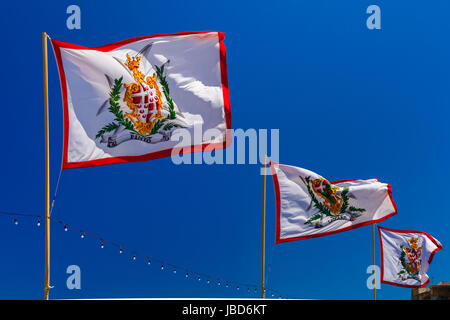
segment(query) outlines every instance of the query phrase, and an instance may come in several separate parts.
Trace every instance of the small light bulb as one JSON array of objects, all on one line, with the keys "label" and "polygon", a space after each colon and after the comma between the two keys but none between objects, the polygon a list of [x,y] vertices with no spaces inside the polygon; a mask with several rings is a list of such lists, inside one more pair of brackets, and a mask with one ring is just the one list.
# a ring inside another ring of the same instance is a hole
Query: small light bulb
[{"label": "small light bulb", "polygon": [[188,273],[186,273],[185,276],[187,279],[189,277]]},{"label": "small light bulb", "polygon": [[201,281],[201,279],[199,275],[197,279],[199,281]]},{"label": "small light bulb", "polygon": [[151,261],[149,259],[147,263],[149,265],[151,265]]},{"label": "small light bulb", "polygon": [[226,288],[228,288],[228,283],[226,283]]},{"label": "small light bulb", "polygon": [[164,266],[162,264],[161,266],[161,270],[164,270]]},{"label": "small light bulb", "polygon": [[219,282],[218,280],[218,286],[222,285],[221,284],[220,280]]},{"label": "small light bulb", "polygon": [[40,220],[38,219],[37,224],[38,228],[40,225]]},{"label": "small light bulb", "polygon": [[136,260],[136,256],[134,254],[133,259],[134,260]]},{"label": "small light bulb", "polygon": [[15,225],[18,225],[18,222],[16,218],[14,218],[14,221]]},{"label": "small light bulb", "polygon": [[177,271],[176,270],[175,268],[173,271],[173,272],[175,275]]},{"label": "small light bulb", "polygon": [[238,292],[240,289],[238,285],[237,288]]},{"label": "small light bulb", "polygon": [[82,240],[85,236],[84,233],[82,233],[81,236]]},{"label": "small light bulb", "polygon": [[119,253],[122,254],[123,252],[122,248],[120,248]]},{"label": "small light bulb", "polygon": [[104,244],[102,240],[101,246],[102,250],[104,248]]},{"label": "small light bulb", "polygon": [[68,231],[68,229],[66,225],[64,227],[64,231]]},{"label": "small light bulb", "polygon": [[210,280],[209,279],[206,281],[208,285],[209,283],[210,285]]}]

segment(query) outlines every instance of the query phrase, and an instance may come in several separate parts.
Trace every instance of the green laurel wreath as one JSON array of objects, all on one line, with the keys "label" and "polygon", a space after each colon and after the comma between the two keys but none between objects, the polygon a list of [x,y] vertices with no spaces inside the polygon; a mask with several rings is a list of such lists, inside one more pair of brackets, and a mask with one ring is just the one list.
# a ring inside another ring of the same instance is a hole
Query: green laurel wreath
[{"label": "green laurel wreath", "polygon": [[181,125],[173,122],[166,123],[167,121],[176,119],[176,114],[173,100],[169,97],[169,88],[168,83],[164,74],[164,63],[161,67],[155,66],[157,75],[159,79],[168,104],[169,112],[169,116],[166,118],[157,120],[152,128],[151,132],[147,135],[143,135],[136,130],[133,124],[129,119],[125,118],[118,102],[120,98],[120,89],[122,88],[123,82],[122,84],[123,77],[114,80],[114,85],[110,92],[109,105],[110,103],[109,111],[115,115],[114,121],[106,125],[97,133],[96,138],[100,138],[106,133],[116,130],[121,125],[136,135],[146,138],[157,133],[162,128],[165,132],[173,128],[185,128]]},{"label": "green laurel wreath", "polygon": [[159,67],[155,65],[157,75],[159,79],[163,89],[163,92],[165,96],[168,103],[169,109],[169,116],[168,118],[172,120],[176,118],[176,115],[173,100],[170,98],[169,93],[169,88],[168,83],[164,74],[165,63]]},{"label": "green laurel wreath", "polygon": [[331,213],[331,211],[320,202],[316,197],[313,191],[310,186],[310,177],[305,177],[306,182],[305,185],[307,186],[308,192],[310,195],[314,205],[314,207],[318,209],[319,213],[314,215],[303,224],[311,224],[311,222],[320,219],[324,216],[327,216],[335,218],[340,217],[347,211],[347,209],[351,212],[365,212],[366,210],[362,208],[358,208],[351,206],[349,208],[349,198],[348,196],[349,188],[347,187],[342,191],[341,196],[343,199],[343,203],[340,210],[339,214],[337,216]]},{"label": "green laurel wreath", "polygon": [[116,129],[121,125],[127,129],[138,135],[142,135],[136,131],[133,124],[129,119],[125,119],[123,113],[120,109],[120,106],[118,102],[120,98],[120,90],[123,84],[122,82],[123,76],[118,79],[114,79],[114,85],[110,92],[110,96],[109,101],[110,105],[109,110],[111,112],[115,115],[115,120],[117,122],[112,122],[106,125],[97,133],[96,138],[99,138],[105,134],[105,133],[110,132]]},{"label": "green laurel wreath", "polygon": [[411,273],[407,265],[406,264],[405,257],[406,255],[404,251],[404,246],[402,245],[400,246],[401,250],[400,261],[403,268],[397,275],[400,275],[406,273],[411,274]]}]

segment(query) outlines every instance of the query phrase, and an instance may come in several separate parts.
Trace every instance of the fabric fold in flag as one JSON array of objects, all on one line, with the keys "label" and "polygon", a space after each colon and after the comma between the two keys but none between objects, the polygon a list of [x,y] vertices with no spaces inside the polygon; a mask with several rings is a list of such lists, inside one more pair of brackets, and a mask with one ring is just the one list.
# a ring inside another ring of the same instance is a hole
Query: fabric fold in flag
[{"label": "fabric fold in flag", "polygon": [[370,224],[382,221],[396,214],[397,209],[392,197],[391,186],[376,179],[363,180],[357,179],[330,181],[311,171],[297,167],[270,162],[270,165],[273,179],[276,198],[276,243],[313,238],[345,231]]},{"label": "fabric fold in flag", "polygon": [[60,77],[63,101],[64,121],[63,169],[85,167],[124,162],[144,161],[170,156],[173,150],[180,150],[184,153],[225,148],[230,144],[228,131],[231,127],[231,117],[226,66],[225,46],[223,42],[224,33],[205,31],[139,37],[95,48],[88,48],[55,40],[52,41]]},{"label": "fabric fold in flag", "polygon": [[433,259],[435,252],[442,250],[442,246],[440,242],[425,232],[406,230],[396,230],[384,228],[378,226],[378,230],[380,239],[381,261],[381,282],[397,286],[412,288],[418,288],[426,286],[430,280],[426,273]]}]

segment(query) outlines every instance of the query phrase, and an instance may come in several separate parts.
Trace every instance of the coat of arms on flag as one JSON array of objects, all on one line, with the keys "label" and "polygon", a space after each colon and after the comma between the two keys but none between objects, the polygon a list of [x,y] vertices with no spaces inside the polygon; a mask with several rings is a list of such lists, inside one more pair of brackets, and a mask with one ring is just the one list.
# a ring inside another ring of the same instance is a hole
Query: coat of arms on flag
[{"label": "coat of arms on flag", "polygon": [[434,238],[425,232],[405,230],[396,230],[384,228],[378,226],[378,230],[380,239],[381,257],[381,282],[398,286],[413,288],[422,287],[426,286],[429,282],[429,278],[427,272],[434,256],[435,252],[442,249],[442,245]]},{"label": "coat of arms on flag", "polygon": [[421,267],[422,245],[422,240],[417,237],[413,236],[407,240],[408,244],[406,245],[408,246],[400,245],[401,253],[399,258],[403,269],[398,272],[399,277],[403,280],[409,279],[413,279],[420,280],[419,276],[419,272]]},{"label": "coat of arms on flag", "polygon": [[[348,187],[341,188],[335,184],[330,183],[329,181],[321,177],[312,181],[310,176],[303,177],[299,176],[302,181],[305,185],[311,197],[311,203],[319,212],[308,219],[304,224],[313,224],[317,228],[321,228],[324,224],[328,224],[333,221],[341,219],[346,220],[353,220],[366,211],[364,208],[358,208],[349,205],[350,196]],[[327,221],[323,221],[325,217],[331,217]]]},{"label": "coat of arms on flag", "polygon": [[[157,71],[147,75],[143,74],[140,70],[140,59],[146,55],[131,57],[127,52],[126,57],[126,62],[116,60],[123,65],[125,70],[131,74],[135,81],[128,84],[122,83],[123,77],[112,80],[105,74],[111,89],[109,96],[99,109],[98,114],[102,112],[105,107],[109,105],[108,110],[115,116],[115,120],[101,128],[95,138],[101,138],[101,142],[108,143],[108,147],[114,147],[123,142],[130,139],[135,139],[150,143],[155,143],[169,140],[170,136],[175,128],[184,128],[189,125],[183,120],[184,118],[169,95],[169,88],[164,73],[164,64],[159,67],[155,66]],[[126,136],[127,139],[117,139],[117,135],[105,138],[106,134],[113,131],[117,133],[125,130],[129,132]],[[119,101],[125,102],[127,106],[120,106]],[[145,48],[145,51],[150,50],[151,44]],[[165,99],[162,98],[163,91]]]},{"label": "coat of arms on flag", "polygon": [[284,165],[271,162],[270,165],[274,182],[277,215],[276,224],[276,243],[289,241],[307,239],[344,231],[382,221],[397,213],[396,206],[392,198],[391,186],[374,179],[367,180],[357,179],[330,181],[311,171],[297,167]]},{"label": "coat of arms on flag", "polygon": [[195,142],[191,141],[183,141],[183,152],[192,152],[222,148],[228,144],[226,131],[231,127],[230,108],[226,67],[225,47],[223,43],[224,33],[214,32],[185,32],[168,35],[154,35],[135,38],[95,48],[88,48],[53,40],[52,44],[54,49],[60,75],[64,110],[64,135],[63,168],[74,168],[114,163],[150,160],[170,155],[175,146],[180,148],[180,142],[173,138],[177,130],[187,130],[194,136],[194,128],[199,126],[201,133],[211,129],[215,132],[211,139],[195,138]]}]

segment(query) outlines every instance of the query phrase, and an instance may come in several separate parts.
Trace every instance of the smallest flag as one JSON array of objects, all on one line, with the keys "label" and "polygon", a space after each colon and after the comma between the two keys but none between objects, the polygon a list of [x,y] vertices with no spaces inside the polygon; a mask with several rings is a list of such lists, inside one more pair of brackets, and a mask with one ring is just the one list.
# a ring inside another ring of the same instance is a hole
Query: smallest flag
[{"label": "smallest flag", "polygon": [[432,261],[435,252],[442,249],[440,242],[425,232],[406,230],[396,230],[384,228],[378,226],[378,230],[380,239],[381,257],[381,282],[392,285],[410,288],[420,288],[426,286],[430,280],[426,273]]}]

